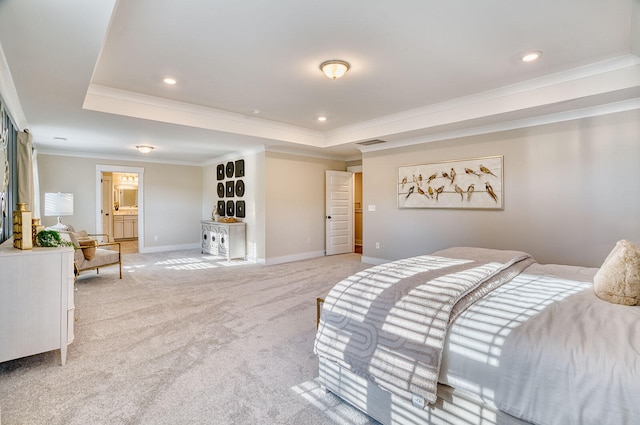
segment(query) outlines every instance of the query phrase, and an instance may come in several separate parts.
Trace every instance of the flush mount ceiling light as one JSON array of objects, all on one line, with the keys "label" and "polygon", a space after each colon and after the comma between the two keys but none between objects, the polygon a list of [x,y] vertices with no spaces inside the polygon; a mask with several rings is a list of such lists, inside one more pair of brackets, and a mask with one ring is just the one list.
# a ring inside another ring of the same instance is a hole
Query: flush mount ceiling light
[{"label": "flush mount ceiling light", "polygon": [[524,62],[532,62],[540,58],[542,54],[542,52],[538,51],[533,51],[523,55],[522,60]]},{"label": "flush mount ceiling light", "polygon": [[330,60],[323,62],[320,66],[320,68],[325,75],[329,78],[334,80],[340,78],[346,74],[346,72],[350,69],[350,65],[346,62],[341,60]]},{"label": "flush mount ceiling light", "polygon": [[138,151],[144,154],[150,153],[154,148],[154,147],[146,145],[139,145],[135,147]]},{"label": "flush mount ceiling light", "polygon": [[168,77],[163,79],[163,82],[169,85],[175,85],[177,81],[173,78]]},{"label": "flush mount ceiling light", "polygon": [[323,116],[319,116],[317,119],[318,121],[323,122],[327,120],[327,117]]}]

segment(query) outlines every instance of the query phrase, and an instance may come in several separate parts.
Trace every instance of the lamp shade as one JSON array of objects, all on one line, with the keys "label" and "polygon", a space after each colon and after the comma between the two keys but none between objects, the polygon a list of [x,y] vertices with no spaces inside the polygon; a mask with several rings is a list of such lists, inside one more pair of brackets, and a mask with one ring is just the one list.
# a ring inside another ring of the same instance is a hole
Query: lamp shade
[{"label": "lamp shade", "polygon": [[73,193],[59,193],[45,193],[44,216],[64,216],[73,215]]}]

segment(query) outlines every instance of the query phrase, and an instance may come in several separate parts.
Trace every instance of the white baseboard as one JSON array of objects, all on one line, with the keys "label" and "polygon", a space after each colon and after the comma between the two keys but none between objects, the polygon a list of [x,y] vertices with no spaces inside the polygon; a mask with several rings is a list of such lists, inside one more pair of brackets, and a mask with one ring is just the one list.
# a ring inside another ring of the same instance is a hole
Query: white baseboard
[{"label": "white baseboard", "polygon": [[378,265],[390,262],[390,260],[382,259],[371,257],[367,257],[363,255],[361,258],[361,262],[367,264]]},{"label": "white baseboard", "polygon": [[325,256],[325,250],[322,251],[314,251],[285,256],[270,258],[264,260],[264,265],[272,265],[291,262],[309,259],[319,257]]},{"label": "white baseboard", "polygon": [[153,253],[171,251],[196,249],[201,247],[200,243],[196,243],[192,244],[170,245],[157,246],[153,247],[144,247],[139,251],[142,253]]}]

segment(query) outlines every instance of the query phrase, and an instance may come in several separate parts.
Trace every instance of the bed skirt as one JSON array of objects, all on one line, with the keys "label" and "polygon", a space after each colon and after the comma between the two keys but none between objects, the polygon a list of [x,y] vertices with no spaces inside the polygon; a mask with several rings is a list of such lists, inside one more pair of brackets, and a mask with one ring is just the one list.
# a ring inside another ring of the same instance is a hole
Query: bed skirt
[{"label": "bed skirt", "polygon": [[463,425],[524,425],[529,424],[498,410],[494,405],[485,403],[478,399],[461,391],[439,384],[437,393],[438,397],[437,402],[423,410],[416,407],[380,388],[374,383],[343,368],[337,364],[319,357],[319,375],[321,384],[325,390],[329,391],[383,424],[390,425],[458,424]]}]

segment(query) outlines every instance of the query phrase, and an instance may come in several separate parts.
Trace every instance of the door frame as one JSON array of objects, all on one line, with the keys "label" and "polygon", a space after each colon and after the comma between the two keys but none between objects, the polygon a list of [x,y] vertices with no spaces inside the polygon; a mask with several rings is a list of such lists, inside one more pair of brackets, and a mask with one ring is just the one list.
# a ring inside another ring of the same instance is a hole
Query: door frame
[{"label": "door frame", "polygon": [[[354,173],[353,192],[354,207],[353,212],[353,237],[354,251],[355,253],[356,239],[356,222],[355,199],[355,174],[359,173],[362,177],[363,173],[362,165],[356,165],[352,166],[348,166],[347,171]],[[361,248],[364,249],[364,199],[361,199],[362,203],[361,207],[362,211],[361,219],[362,219],[361,225],[362,227],[362,243]],[[364,191],[362,186],[360,195],[363,195]]]},{"label": "door frame", "polygon": [[103,172],[136,173],[138,174],[138,252],[144,252],[144,167],[133,167],[114,165],[110,165],[96,164],[96,233],[102,233],[102,216],[101,212],[102,208],[102,185],[101,181]]}]

